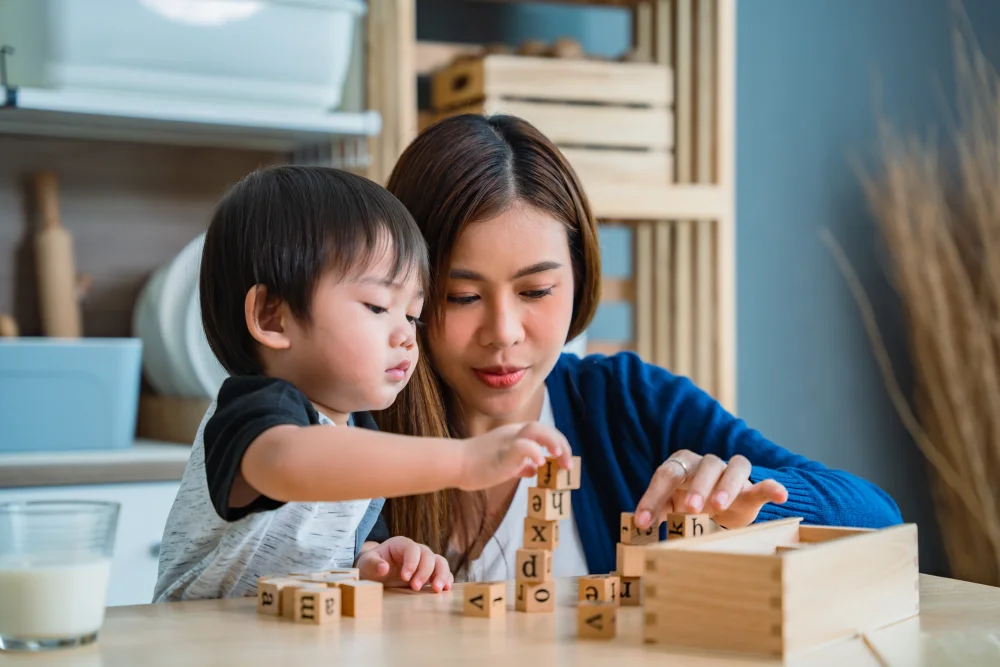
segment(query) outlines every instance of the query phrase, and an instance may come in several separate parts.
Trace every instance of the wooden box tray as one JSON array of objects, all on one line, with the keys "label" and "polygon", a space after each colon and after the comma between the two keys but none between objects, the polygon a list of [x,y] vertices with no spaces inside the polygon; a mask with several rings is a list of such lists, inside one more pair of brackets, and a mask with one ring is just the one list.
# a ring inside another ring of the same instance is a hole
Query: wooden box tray
[{"label": "wooden box tray", "polygon": [[669,68],[658,64],[494,54],[460,59],[433,75],[431,97],[435,120],[460,113],[511,113],[530,122],[559,146],[586,186],[598,183],[644,183],[664,186],[671,181],[673,140],[672,83]]},{"label": "wooden box tray", "polygon": [[674,647],[744,653],[760,656],[785,658],[918,615],[919,603],[917,525],[905,524],[878,530],[801,525],[800,517],[761,523],[699,537],[668,540],[647,547],[645,556],[643,641]]}]

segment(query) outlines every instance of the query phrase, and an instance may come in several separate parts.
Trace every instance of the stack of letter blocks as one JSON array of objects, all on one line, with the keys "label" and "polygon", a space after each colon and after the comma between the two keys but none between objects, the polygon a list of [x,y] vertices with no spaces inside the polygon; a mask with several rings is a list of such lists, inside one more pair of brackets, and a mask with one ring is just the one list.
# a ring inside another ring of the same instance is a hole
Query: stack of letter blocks
[{"label": "stack of letter blocks", "polygon": [[[555,460],[549,458],[539,471],[536,485],[528,490],[528,514],[524,521],[523,548],[516,551],[515,610],[528,613],[553,612],[555,607],[555,582],[553,576],[553,552],[559,541],[559,522],[571,515],[571,491],[580,487],[580,457],[573,457],[573,466],[569,469],[559,468]],[[463,610],[464,615],[490,618],[506,613],[506,581],[466,583]]]},{"label": "stack of letter blocks", "polygon": [[[619,606],[641,606],[643,593],[642,579],[644,575],[646,546],[659,542],[659,524],[655,523],[644,530],[636,526],[634,513],[621,513],[621,530],[616,557],[616,570],[608,575],[590,575],[579,578],[578,609],[577,614],[578,636],[608,640],[617,634],[617,610]],[[667,539],[694,537],[710,532],[715,525],[706,514],[690,514],[672,513],[667,516]]]},{"label": "stack of letter blocks", "polygon": [[287,618],[299,623],[315,624],[320,625],[337,621],[340,616],[367,617],[381,616],[383,587],[380,582],[360,581],[358,568],[344,568],[315,573],[260,577],[258,581],[258,613]]}]

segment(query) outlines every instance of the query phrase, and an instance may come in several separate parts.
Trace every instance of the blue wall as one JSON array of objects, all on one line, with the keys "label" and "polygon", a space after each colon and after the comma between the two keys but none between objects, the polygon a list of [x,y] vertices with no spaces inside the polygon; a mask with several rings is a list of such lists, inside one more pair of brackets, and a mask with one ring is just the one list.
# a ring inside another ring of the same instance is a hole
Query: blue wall
[{"label": "blue wall", "polygon": [[[875,304],[886,340],[907,383],[906,345],[898,304],[885,278],[886,261],[849,158],[871,159],[875,149],[876,81],[881,78],[882,111],[892,120],[918,130],[940,125],[952,79],[949,0],[739,0],[737,22],[737,312],[738,411],[740,416],[782,445],[833,466],[860,474],[887,489],[898,501],[906,519],[920,524],[922,571],[943,574],[944,563],[926,483],[924,461],[901,426],[888,399],[855,304],[819,233],[824,227],[832,231],[849,254]],[[589,50],[613,56],[627,48],[631,38],[629,18],[622,10],[540,5],[460,5],[453,0],[421,0],[418,27],[420,39],[518,42],[523,39],[573,35]],[[1000,57],[1000,1],[967,0],[966,7],[988,55]],[[602,237],[605,262],[612,273],[628,275],[628,239],[606,234]],[[590,333],[622,335],[601,314]]]}]

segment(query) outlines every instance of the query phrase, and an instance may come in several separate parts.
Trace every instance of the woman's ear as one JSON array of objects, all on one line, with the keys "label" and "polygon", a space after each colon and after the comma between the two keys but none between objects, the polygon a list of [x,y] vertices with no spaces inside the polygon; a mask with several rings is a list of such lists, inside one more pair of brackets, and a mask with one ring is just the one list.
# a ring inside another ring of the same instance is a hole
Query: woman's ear
[{"label": "woman's ear", "polygon": [[268,348],[277,350],[290,348],[291,342],[287,331],[290,315],[287,305],[281,300],[268,295],[267,288],[263,285],[258,284],[250,288],[245,299],[245,318],[247,327],[251,336],[259,343]]}]

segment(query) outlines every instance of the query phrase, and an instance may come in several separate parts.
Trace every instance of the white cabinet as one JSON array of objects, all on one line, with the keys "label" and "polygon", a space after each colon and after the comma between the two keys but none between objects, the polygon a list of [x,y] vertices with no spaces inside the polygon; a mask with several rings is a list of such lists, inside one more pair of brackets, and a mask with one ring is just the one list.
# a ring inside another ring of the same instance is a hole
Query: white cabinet
[{"label": "white cabinet", "polygon": [[168,513],[179,487],[179,482],[151,482],[144,483],[66,486],[30,487],[0,490],[0,502],[32,500],[65,500],[72,499],[113,501],[120,503],[121,507],[113,557],[108,602],[109,606],[151,603],[158,570],[158,551]]}]

